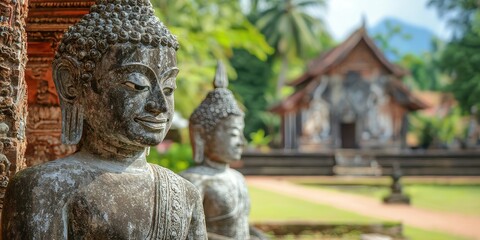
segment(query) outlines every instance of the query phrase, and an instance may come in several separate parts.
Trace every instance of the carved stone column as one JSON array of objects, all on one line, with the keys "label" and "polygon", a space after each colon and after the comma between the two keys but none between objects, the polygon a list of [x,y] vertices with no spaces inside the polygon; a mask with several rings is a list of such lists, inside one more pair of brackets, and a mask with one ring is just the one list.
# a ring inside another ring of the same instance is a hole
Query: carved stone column
[{"label": "carved stone column", "polygon": [[31,166],[60,158],[72,153],[77,149],[73,146],[62,145],[60,140],[61,130],[61,112],[52,77],[52,61],[59,42],[68,26],[75,24],[84,14],[88,13],[89,8],[95,2],[91,0],[69,1],[61,0],[30,0],[29,5],[29,15],[27,19],[28,51],[29,60],[25,74],[28,87],[28,110],[29,114],[27,124],[26,132],[28,143],[25,159],[27,166]]},{"label": "carved stone column", "polygon": [[3,199],[6,187],[10,177],[21,169],[25,167],[25,160],[24,155],[26,147],[25,128],[27,113],[27,102],[26,94],[27,90],[24,76],[24,72],[27,60],[27,42],[25,30],[25,20],[27,16],[28,4],[27,0],[0,0],[0,211],[3,206]]},{"label": "carved stone column", "polygon": [[26,131],[28,142],[26,154],[26,162],[27,166],[32,166],[63,157],[72,153],[76,150],[75,146],[69,146],[61,144],[60,138],[61,134],[61,110],[59,106],[58,97],[51,81],[51,63],[52,59],[43,57],[30,57],[26,72],[29,89],[28,117]]}]

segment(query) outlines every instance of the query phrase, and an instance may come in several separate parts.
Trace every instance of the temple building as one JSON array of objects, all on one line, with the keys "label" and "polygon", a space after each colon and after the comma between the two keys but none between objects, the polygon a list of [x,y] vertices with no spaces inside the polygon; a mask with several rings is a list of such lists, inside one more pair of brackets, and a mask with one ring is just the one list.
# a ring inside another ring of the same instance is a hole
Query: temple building
[{"label": "temple building", "polygon": [[306,72],[289,84],[295,88],[294,93],[272,108],[271,111],[281,116],[282,120],[282,130],[283,148],[290,149],[319,151],[330,149],[401,149],[406,147],[406,137],[408,126],[408,113],[427,108],[426,104],[412,94],[410,90],[402,83],[402,77],[408,74],[407,71],[389,61],[368,35],[364,25],[338,46],[322,54],[310,63]]}]

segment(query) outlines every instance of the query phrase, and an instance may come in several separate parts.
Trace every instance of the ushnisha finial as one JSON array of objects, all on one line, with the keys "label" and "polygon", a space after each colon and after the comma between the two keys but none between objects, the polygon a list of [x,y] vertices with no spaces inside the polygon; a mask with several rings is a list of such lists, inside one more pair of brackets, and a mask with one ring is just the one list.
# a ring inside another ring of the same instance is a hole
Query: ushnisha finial
[{"label": "ushnisha finial", "polygon": [[224,63],[220,60],[219,60],[217,64],[216,75],[215,74],[214,84],[214,88],[227,88],[228,86],[228,79]]},{"label": "ushnisha finial", "polygon": [[227,89],[228,81],[224,64],[219,60],[216,73],[214,80],[214,84],[215,89],[209,92],[206,97],[199,106],[195,109],[190,118],[190,125],[199,125],[204,129],[206,133],[212,132],[217,124],[222,120],[232,115],[244,116],[243,112],[239,107],[231,91]]}]

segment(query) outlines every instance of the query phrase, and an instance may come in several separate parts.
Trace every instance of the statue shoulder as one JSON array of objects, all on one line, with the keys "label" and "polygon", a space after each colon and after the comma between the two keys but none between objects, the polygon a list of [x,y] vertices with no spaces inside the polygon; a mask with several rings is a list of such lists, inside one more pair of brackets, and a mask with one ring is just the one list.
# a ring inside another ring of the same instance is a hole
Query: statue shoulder
[{"label": "statue shoulder", "polygon": [[54,161],[50,162],[27,168],[19,172],[14,176],[12,180],[12,184],[17,182],[23,184],[26,186],[40,185],[39,186],[47,187],[53,184],[58,186],[59,184],[66,183],[70,183],[74,180],[76,175],[83,175],[84,171],[89,171],[79,162],[69,159],[61,159]]},{"label": "statue shoulder", "polygon": [[67,203],[69,198],[74,195],[81,185],[85,183],[83,179],[75,176],[82,173],[82,167],[76,162],[70,161],[59,160],[47,163],[25,169],[17,173],[12,179],[9,184],[5,196],[2,226],[5,232],[5,236],[19,236],[23,239],[30,239],[29,234],[40,234],[39,238],[48,238],[47,236],[55,238],[63,235],[63,225],[62,210]]},{"label": "statue shoulder", "polygon": [[179,175],[191,182],[202,182],[209,179],[214,175],[211,170],[211,169],[202,165],[198,166],[196,166],[189,168],[186,170],[179,173]]},{"label": "statue shoulder", "polygon": [[234,175],[237,178],[243,181],[245,181],[245,178],[243,174],[238,171],[234,169],[230,168],[229,170],[233,176]]}]

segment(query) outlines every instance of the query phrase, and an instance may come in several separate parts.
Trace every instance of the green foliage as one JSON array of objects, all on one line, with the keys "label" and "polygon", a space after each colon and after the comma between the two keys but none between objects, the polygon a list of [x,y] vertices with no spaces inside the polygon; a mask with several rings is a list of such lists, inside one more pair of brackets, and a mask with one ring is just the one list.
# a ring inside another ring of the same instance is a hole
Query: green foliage
[{"label": "green foliage", "polygon": [[452,76],[453,82],[447,89],[453,93],[463,109],[467,112],[474,106],[480,103],[480,68],[477,66],[480,66],[480,32],[474,32],[472,31],[467,33],[460,39],[451,41],[445,50],[441,60],[441,65],[445,72]]},{"label": "green foliage", "polygon": [[238,74],[238,78],[230,84],[231,88],[239,102],[243,104],[245,113],[245,127],[244,134],[248,137],[250,133],[258,130],[259,129],[267,129],[267,126],[260,116],[267,108],[268,104],[267,99],[269,95],[273,95],[274,91],[268,80],[271,78],[272,70],[269,62],[262,61],[253,55],[244,50],[235,50],[235,54],[231,61],[231,63],[235,70]]},{"label": "green foliage", "polygon": [[428,6],[436,8],[438,12],[440,17],[448,20],[456,35],[461,36],[467,32],[475,28],[478,28],[478,18],[479,14],[478,10],[479,6],[479,2],[476,0],[429,0]]},{"label": "green foliage", "polygon": [[444,91],[447,85],[451,82],[451,78],[447,75],[443,73],[440,68],[440,64],[441,56],[446,45],[438,39],[432,39],[432,51],[424,53],[421,57],[410,54],[403,56],[400,61],[400,64],[410,70],[411,75],[406,77],[405,82],[415,89],[426,91]]},{"label": "green foliage", "polygon": [[452,109],[450,113],[443,117],[435,116],[428,116],[417,114],[411,116],[411,129],[417,136],[419,140],[419,143],[422,148],[437,147],[446,147],[450,145],[454,140],[463,139],[465,135],[465,126],[461,122],[463,121],[463,117],[459,108],[457,107]]},{"label": "green foliage", "polygon": [[253,132],[249,135],[251,140],[250,143],[250,145],[257,149],[264,150],[268,149],[268,146],[272,140],[272,138],[271,136],[267,136],[266,137],[265,132],[263,129],[259,129],[257,132]]},{"label": "green foliage", "polygon": [[[208,0],[153,0],[152,2],[156,8],[156,12],[159,17],[178,38],[180,43],[180,49],[178,53],[178,65],[181,71],[178,77],[176,96],[184,96],[176,102],[176,108],[185,116],[189,116],[198,103],[210,89],[213,78],[217,60],[222,60],[227,64],[232,56],[234,48],[244,49],[260,59],[265,60],[272,50],[265,40],[263,35],[254,27],[242,13],[238,1]],[[233,69],[229,66],[229,75],[235,76]]]},{"label": "green foliage", "polygon": [[[321,44],[328,41],[320,41],[320,36],[325,35],[330,38],[325,29],[322,20],[311,13],[325,7],[325,0],[265,0],[263,1],[251,1],[253,7],[258,6],[250,14],[250,18],[265,36],[268,42],[275,50],[274,59],[281,62],[281,66],[278,74],[276,92],[275,97],[280,97],[280,92],[286,80],[290,62],[296,58],[304,58],[313,51],[317,52],[321,50],[322,46]],[[259,9],[260,4],[263,8]]]},{"label": "green foliage", "polygon": [[185,144],[173,143],[168,150],[164,153],[157,153],[156,149],[152,149],[148,157],[147,155],[147,161],[150,163],[157,164],[164,167],[169,169],[177,173],[186,169],[193,165],[193,158],[191,146],[189,144]]},{"label": "green foliage", "polygon": [[256,24],[261,31],[266,37],[269,44],[275,48],[277,53],[281,55],[292,54],[299,56],[304,56],[308,47],[319,47],[319,42],[315,40],[317,35],[324,31],[324,27],[322,21],[311,14],[307,9],[312,8],[321,8],[325,7],[325,0],[273,0],[267,2],[267,8],[259,13]]},{"label": "green foliage", "polygon": [[452,28],[455,32],[453,39],[448,43],[440,61],[440,67],[453,78],[453,82],[446,88],[453,93],[459,102],[462,109],[467,112],[475,105],[480,103],[480,67],[480,29],[480,10],[478,1],[474,0],[430,0],[428,5],[437,8],[439,15],[449,20]]},{"label": "green foliage", "polygon": [[399,58],[401,57],[398,49],[397,49],[393,46],[390,43],[392,38],[398,36],[401,38],[406,40],[411,39],[410,35],[403,32],[401,27],[398,25],[394,25],[389,21],[387,21],[386,24],[387,32],[384,34],[377,34],[372,38],[374,39],[376,43],[383,52],[388,55],[392,54],[395,58]]},{"label": "green foliage", "polygon": [[399,64],[410,71],[411,75],[405,77],[405,82],[413,88],[424,91],[426,90],[431,91],[440,91],[444,89],[450,78],[444,74],[442,74],[439,67],[439,63],[441,56],[441,54],[445,46],[439,39],[432,39],[432,51],[424,53],[422,56],[417,56],[412,54],[408,54],[401,56],[398,49],[391,45],[391,40],[396,37],[399,37],[406,40],[410,39],[412,36],[403,32],[402,28],[398,25],[393,25],[389,20],[386,23],[387,32],[384,34],[376,34],[373,38],[381,50],[387,55],[393,56],[396,59],[400,59]]}]

